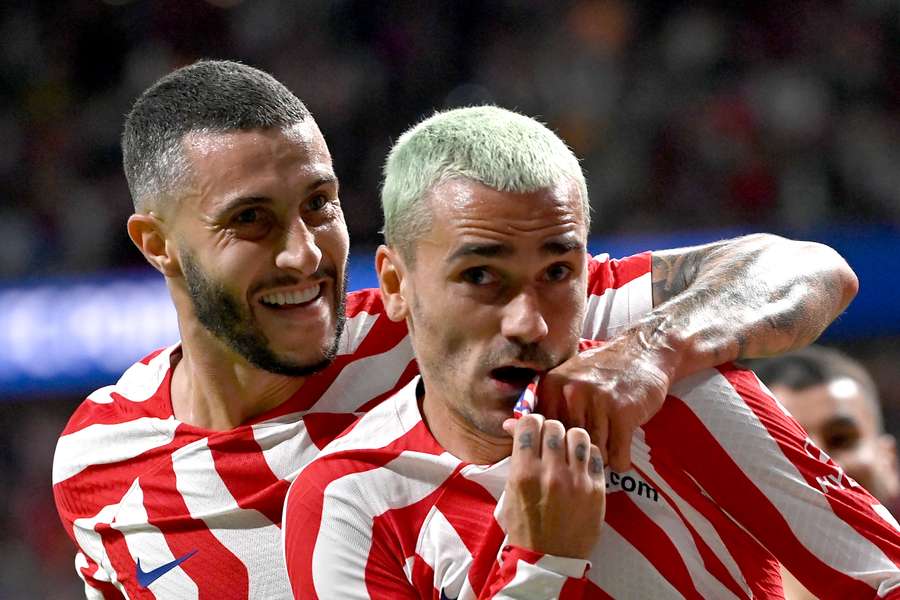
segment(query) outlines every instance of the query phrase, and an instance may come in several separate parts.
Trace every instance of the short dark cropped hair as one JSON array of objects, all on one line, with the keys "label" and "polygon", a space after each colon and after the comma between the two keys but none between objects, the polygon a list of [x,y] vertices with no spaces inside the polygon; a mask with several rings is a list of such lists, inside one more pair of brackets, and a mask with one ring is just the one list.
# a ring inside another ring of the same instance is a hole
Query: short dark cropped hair
[{"label": "short dark cropped hair", "polygon": [[836,349],[820,346],[811,346],[781,356],[752,363],[753,369],[761,380],[769,387],[780,385],[795,391],[801,391],[821,385],[826,385],[836,380],[850,378],[860,386],[862,393],[870,407],[879,430],[883,429],[883,417],[877,387],[874,381],[865,368],[858,362]]},{"label": "short dark cropped hair", "polygon": [[139,97],[126,118],[122,139],[123,165],[136,212],[144,212],[155,206],[160,199],[169,196],[190,170],[182,148],[183,137],[192,132],[207,133],[288,127],[309,119],[311,115],[302,101],[271,75],[260,70],[237,62],[203,60],[174,71],[159,80]]}]

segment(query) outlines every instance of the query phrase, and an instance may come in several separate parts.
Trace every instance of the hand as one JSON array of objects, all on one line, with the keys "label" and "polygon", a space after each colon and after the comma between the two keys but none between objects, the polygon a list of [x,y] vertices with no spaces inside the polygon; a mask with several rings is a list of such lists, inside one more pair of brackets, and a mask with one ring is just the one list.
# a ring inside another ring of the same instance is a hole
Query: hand
[{"label": "hand", "polygon": [[508,420],[503,427],[514,436],[510,473],[498,519],[507,534],[510,544],[538,552],[557,556],[587,559],[598,540],[605,512],[605,482],[603,464],[598,447],[591,445],[585,429],[576,428],[566,431],[559,421],[545,420],[539,415],[527,415],[516,421]]},{"label": "hand", "polygon": [[561,420],[567,427],[583,427],[589,431],[591,439],[601,451],[605,464],[617,472],[627,471],[631,464],[630,449],[633,430],[644,424],[659,411],[668,392],[677,357],[671,350],[651,348],[639,330],[629,330],[600,347],[585,350],[543,375],[538,393],[538,411],[547,418]]}]

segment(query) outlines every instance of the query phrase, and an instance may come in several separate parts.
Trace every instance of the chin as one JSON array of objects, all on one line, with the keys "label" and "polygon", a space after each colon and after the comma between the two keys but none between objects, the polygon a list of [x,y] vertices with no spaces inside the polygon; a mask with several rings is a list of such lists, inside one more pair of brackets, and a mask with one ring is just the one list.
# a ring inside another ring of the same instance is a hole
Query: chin
[{"label": "chin", "polygon": [[506,419],[513,417],[512,408],[510,407],[509,411],[503,410],[492,410],[483,414],[479,415],[475,418],[470,420],[475,428],[483,434],[496,438],[506,438],[510,436],[503,430],[502,425]]},{"label": "chin", "polygon": [[330,349],[335,346],[335,333],[333,324],[330,322],[313,328],[306,328],[301,331],[276,331],[273,335],[267,336],[269,347],[281,357],[286,360],[303,362],[317,356],[321,357],[327,354]]}]

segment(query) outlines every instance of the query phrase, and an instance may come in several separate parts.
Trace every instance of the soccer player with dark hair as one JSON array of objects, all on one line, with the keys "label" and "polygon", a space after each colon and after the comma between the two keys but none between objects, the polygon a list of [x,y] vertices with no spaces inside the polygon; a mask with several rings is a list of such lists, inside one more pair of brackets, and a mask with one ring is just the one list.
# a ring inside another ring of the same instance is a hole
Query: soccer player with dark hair
[{"label": "soccer player with dark hair", "polygon": [[754,365],[754,369],[764,383],[804,428],[818,447],[829,454],[851,477],[862,485],[886,506],[894,506],[900,496],[900,479],[898,475],[895,437],[885,432],[881,404],[876,383],[861,364],[838,350],[821,346],[812,346],[779,357],[762,361]]},{"label": "soccer player with dark hair", "polygon": [[631,437],[633,468],[604,470],[600,453],[584,429],[528,414],[516,422],[510,416],[530,378],[552,369],[589,344],[578,342],[589,269],[583,250],[588,232],[583,193],[570,174],[578,165],[552,149],[561,143],[553,133],[532,119],[495,107],[474,107],[435,114],[400,137],[387,159],[383,192],[386,244],[377,250],[376,262],[386,314],[407,323],[421,375],[367,414],[302,471],[288,492],[284,520],[285,555],[295,597],[303,599],[524,598],[762,598],[782,595],[777,557],[819,595],[837,598],[900,598],[900,534],[876,507],[877,502],[819,451],[751,373],[728,364],[695,372],[674,385],[661,410]]},{"label": "soccer player with dark hair", "polygon": [[[54,494],[63,523],[78,547],[75,563],[90,598],[280,598],[290,594],[279,544],[282,507],[290,480],[353,419],[405,385],[417,373],[404,323],[387,319],[378,290],[345,292],[348,238],[331,157],[321,131],[302,102],[268,73],[229,61],[204,61],[174,71],[143,92],[128,115],[122,138],[125,170],[135,207],[126,229],[135,246],[164,277],[176,309],[181,341],[138,360],[115,384],[93,392],[76,411],[57,443],[53,472]],[[590,259],[583,336],[611,341],[594,355],[579,357],[547,374],[543,408],[565,413],[585,424],[612,465],[629,464],[631,430],[659,409],[670,383],[682,375],[682,359],[699,368],[742,356],[764,356],[807,344],[845,307],[857,290],[855,275],[831,248],[768,236],[751,236],[701,247],[642,254],[616,262],[603,255]],[[522,373],[508,370],[495,374],[512,385]]]},{"label": "soccer player with dark hair", "polygon": [[[754,371],[806,431],[816,446],[826,453],[854,480],[870,492],[883,505],[877,507],[889,519],[888,509],[897,507],[900,491],[895,438],[884,430],[882,411],[877,387],[871,376],[861,364],[838,350],[821,346],[811,346],[782,356],[754,363]],[[814,597],[789,574],[785,574],[785,585],[788,599],[795,600]]]}]

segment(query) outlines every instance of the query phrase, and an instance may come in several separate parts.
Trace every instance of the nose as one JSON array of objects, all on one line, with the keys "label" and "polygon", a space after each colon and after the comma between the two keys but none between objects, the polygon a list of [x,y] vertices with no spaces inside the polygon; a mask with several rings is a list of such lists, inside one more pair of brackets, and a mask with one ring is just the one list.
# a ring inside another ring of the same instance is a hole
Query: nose
[{"label": "nose", "polygon": [[529,344],[541,341],[548,333],[548,326],[540,309],[540,305],[532,291],[524,290],[517,295],[504,307],[501,326],[501,332],[504,337],[525,344]]},{"label": "nose", "polygon": [[315,237],[301,218],[297,218],[285,231],[284,242],[283,246],[278,253],[275,260],[276,266],[282,269],[296,271],[305,276],[309,276],[316,272],[321,262],[322,256],[321,249],[317,246]]}]

